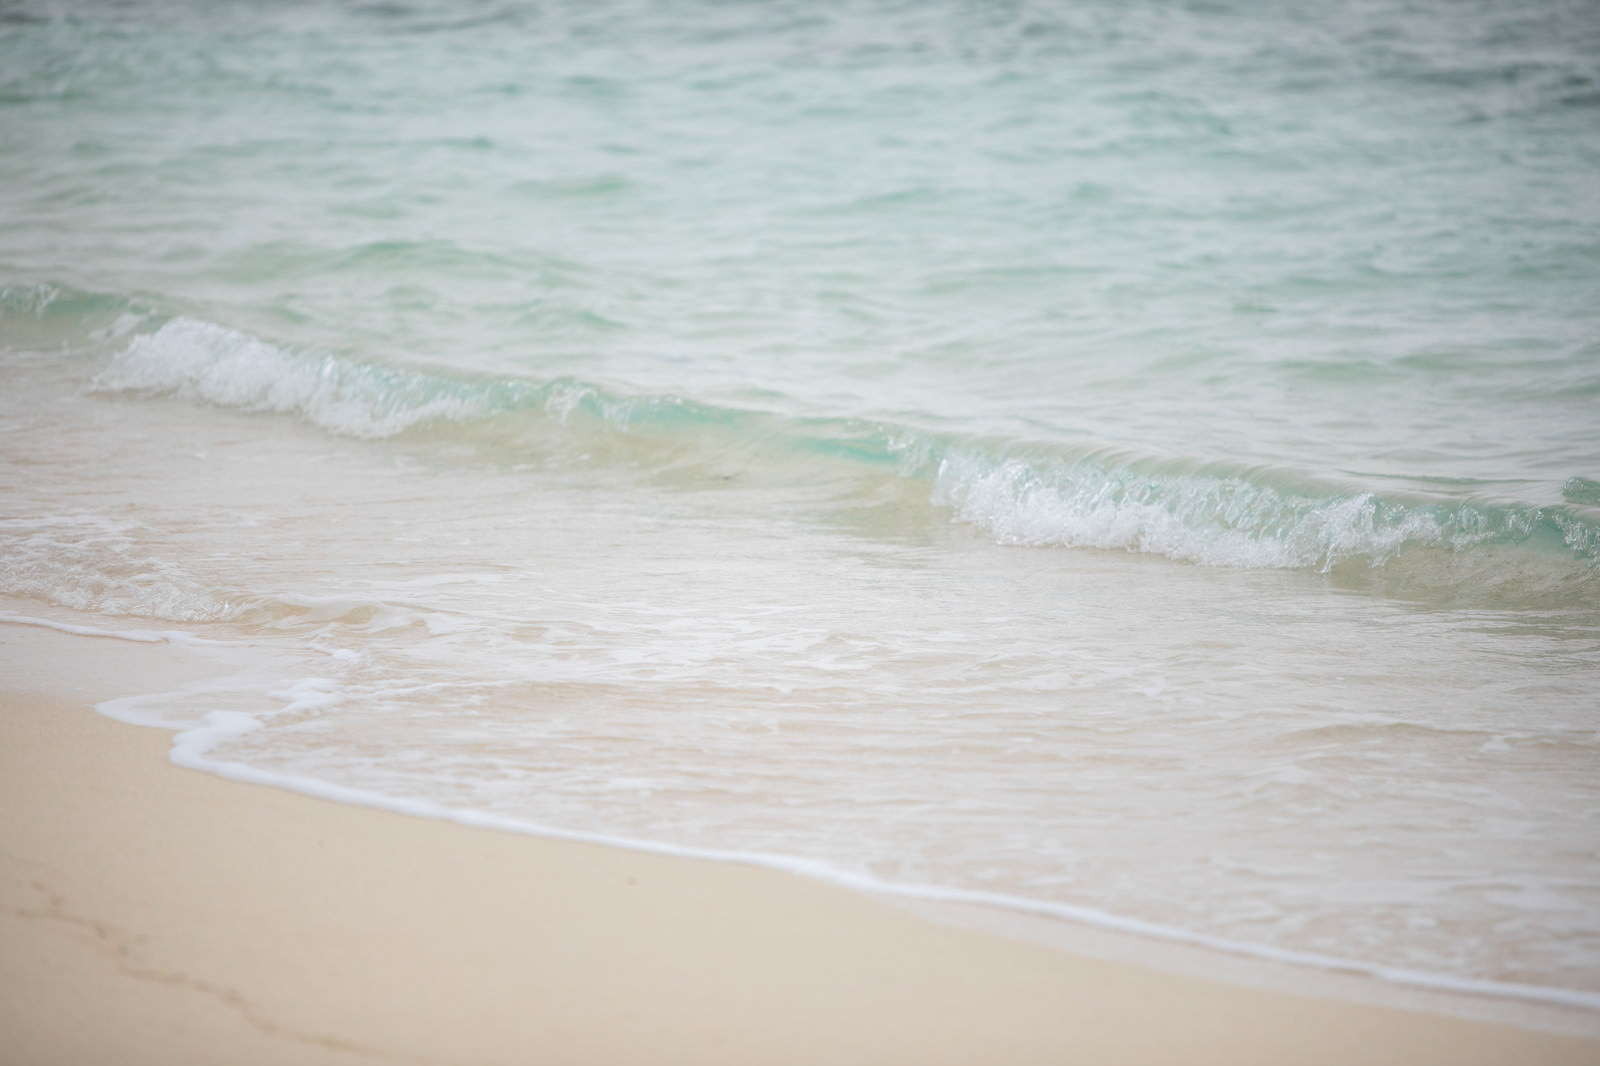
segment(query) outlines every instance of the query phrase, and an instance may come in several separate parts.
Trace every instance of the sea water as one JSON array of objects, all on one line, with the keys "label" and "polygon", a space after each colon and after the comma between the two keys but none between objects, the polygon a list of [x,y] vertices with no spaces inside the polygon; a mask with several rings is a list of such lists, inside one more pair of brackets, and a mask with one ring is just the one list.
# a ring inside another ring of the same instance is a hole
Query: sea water
[{"label": "sea water", "polygon": [[975,900],[1418,981],[1600,1007],[1600,8],[1585,0],[1532,2],[626,3],[97,4],[25,0],[0,7],[0,589],[8,619],[251,650],[245,673],[106,709],[177,730],[181,764],[418,813],[796,869],[888,891]]}]

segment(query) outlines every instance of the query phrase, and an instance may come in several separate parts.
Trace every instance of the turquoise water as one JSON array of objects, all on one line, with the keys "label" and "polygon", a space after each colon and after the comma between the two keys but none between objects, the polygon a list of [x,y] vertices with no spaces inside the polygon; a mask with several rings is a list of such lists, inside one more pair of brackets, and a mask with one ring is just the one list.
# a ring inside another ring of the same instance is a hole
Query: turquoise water
[{"label": "turquoise water", "polygon": [[1,592],[13,614],[104,628],[168,629],[273,651],[276,669],[140,706],[145,718],[188,730],[192,766],[703,853],[785,856],[842,879],[963,893],[1291,955],[1341,959],[1535,996],[1600,995],[1600,13],[1592,3],[1440,3],[1398,4],[380,4],[327,6],[12,4],[0,11]]}]

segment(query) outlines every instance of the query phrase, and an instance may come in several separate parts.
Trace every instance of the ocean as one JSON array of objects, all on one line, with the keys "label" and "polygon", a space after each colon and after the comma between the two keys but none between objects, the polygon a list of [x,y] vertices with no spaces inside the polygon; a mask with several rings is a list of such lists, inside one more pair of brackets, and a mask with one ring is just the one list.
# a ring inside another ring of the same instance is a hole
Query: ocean
[{"label": "ocean", "polygon": [[101,3],[6,0],[0,27],[0,618],[217,650],[247,665],[212,681],[103,706],[108,714],[176,730],[174,761],[213,773],[475,824],[779,867],[887,893],[980,903],[1419,984],[1600,1009],[1600,8],[1589,0],[1042,2]]}]

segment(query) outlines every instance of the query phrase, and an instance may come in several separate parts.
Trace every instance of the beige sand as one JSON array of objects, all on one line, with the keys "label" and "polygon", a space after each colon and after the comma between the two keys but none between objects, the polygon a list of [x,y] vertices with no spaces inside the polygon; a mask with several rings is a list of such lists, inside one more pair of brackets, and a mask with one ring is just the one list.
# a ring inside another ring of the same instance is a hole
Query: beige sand
[{"label": "beige sand", "polygon": [[165,759],[168,734],[111,722],[87,709],[89,700],[128,693],[128,676],[151,658],[146,648],[0,624],[0,1062],[11,1064],[495,1063],[516,1064],[1185,1063],[1597,1063],[1600,1042],[1399,1010],[1311,999],[1166,973],[934,923],[869,897],[773,872],[486,832],[319,801],[173,768]]}]

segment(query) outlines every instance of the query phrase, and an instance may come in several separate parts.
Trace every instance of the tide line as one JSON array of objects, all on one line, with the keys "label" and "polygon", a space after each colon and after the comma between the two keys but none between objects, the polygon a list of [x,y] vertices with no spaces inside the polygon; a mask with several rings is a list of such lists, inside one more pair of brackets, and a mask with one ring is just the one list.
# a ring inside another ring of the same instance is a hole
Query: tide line
[{"label": "tide line", "polygon": [[[217,711],[206,715],[198,725],[177,728],[170,755],[173,764],[241,782],[280,788],[317,798],[414,816],[449,821],[465,826],[544,838],[622,848],[648,854],[751,866],[800,876],[860,891],[912,900],[984,906],[1067,921],[1141,937],[1188,945],[1269,962],[1354,975],[1417,989],[1542,1004],[1600,1012],[1600,992],[1477,979],[1403,969],[1363,961],[1285,950],[1262,944],[1232,940],[1117,915],[1094,908],[981,891],[889,882],[800,856],[683,847],[662,842],[544,826],[484,811],[452,808],[428,800],[394,797],[308,778],[267,771],[240,762],[211,758],[208,751],[223,740],[260,727],[259,721],[238,712]],[[278,695],[314,702],[326,699],[325,682],[313,677]],[[96,709],[120,720],[143,724],[110,701]]]}]

